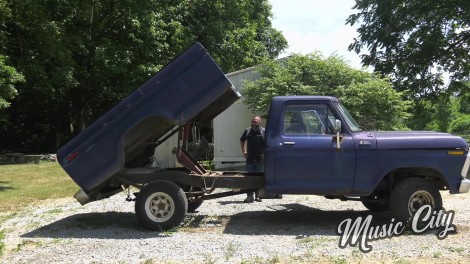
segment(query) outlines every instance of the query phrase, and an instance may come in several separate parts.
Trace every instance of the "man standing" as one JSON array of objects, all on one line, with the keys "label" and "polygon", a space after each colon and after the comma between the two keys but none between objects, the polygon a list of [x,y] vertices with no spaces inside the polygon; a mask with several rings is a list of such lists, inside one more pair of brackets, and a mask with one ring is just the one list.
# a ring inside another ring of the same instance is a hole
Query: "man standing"
[{"label": "man standing", "polygon": [[[246,161],[246,168],[245,168],[247,172],[262,172],[264,169],[264,144],[265,128],[260,126],[261,124],[261,117],[256,115],[252,118],[251,123],[251,127],[247,128],[243,133],[240,139],[241,147],[242,152]],[[247,193],[247,197],[244,201],[247,203],[251,203],[255,200],[253,191],[249,193]],[[258,193],[256,193],[256,201],[260,201],[262,200],[258,197]]]}]

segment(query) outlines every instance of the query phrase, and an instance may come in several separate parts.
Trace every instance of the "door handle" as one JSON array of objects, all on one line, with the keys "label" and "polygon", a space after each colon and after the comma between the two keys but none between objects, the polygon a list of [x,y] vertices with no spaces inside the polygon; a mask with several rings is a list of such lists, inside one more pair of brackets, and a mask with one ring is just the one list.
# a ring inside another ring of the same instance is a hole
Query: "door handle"
[{"label": "door handle", "polygon": [[292,146],[296,144],[295,142],[283,142],[284,146]]},{"label": "door handle", "polygon": [[359,147],[362,148],[370,148],[372,147],[372,143],[369,141],[360,141],[359,143]]}]

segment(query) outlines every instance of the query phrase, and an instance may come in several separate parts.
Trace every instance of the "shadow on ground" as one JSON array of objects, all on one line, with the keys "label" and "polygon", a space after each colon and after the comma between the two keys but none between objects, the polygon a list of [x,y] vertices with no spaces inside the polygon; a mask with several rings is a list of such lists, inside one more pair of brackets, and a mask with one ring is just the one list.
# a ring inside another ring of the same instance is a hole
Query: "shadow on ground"
[{"label": "shadow on ground", "polygon": [[21,237],[26,238],[85,238],[108,239],[135,239],[148,238],[160,236],[164,237],[169,235],[165,233],[152,232],[141,228],[134,213],[126,212],[104,212],[102,213],[86,213],[73,215],[41,227],[28,233],[23,234]]},{"label": "shadow on ground", "polygon": [[8,182],[0,181],[0,191],[3,191],[17,189],[15,188],[14,188],[10,186],[5,186],[9,183]]},{"label": "shadow on ground", "polygon": [[353,222],[359,217],[365,218],[369,215],[372,215],[371,227],[390,223],[390,214],[387,212],[372,212],[367,210],[361,211],[343,210],[329,211],[325,211],[295,203],[291,204],[283,204],[272,207],[268,207],[270,211],[250,211],[237,213],[229,216],[213,216],[198,214],[190,216],[190,220],[185,223],[185,227],[197,228],[206,227],[209,225],[224,226],[223,233],[227,234],[242,235],[296,235],[326,235],[337,236],[336,229],[341,222],[346,219],[352,219]]},{"label": "shadow on ground", "polygon": [[[211,227],[222,228],[224,234],[243,235],[296,235],[326,235],[337,236],[336,231],[337,225],[344,220],[350,218],[354,220],[358,217],[367,217],[370,213],[373,217],[372,226],[389,223],[388,213],[373,213],[369,211],[325,211],[298,204],[281,204],[272,208],[268,207],[269,211],[250,211],[237,213],[233,215],[206,215],[198,213],[188,214],[186,221],[182,226],[185,230]],[[73,215],[39,228],[21,236],[27,238],[86,238],[109,239],[138,239],[156,237],[166,237],[171,236],[172,232],[153,232],[141,228],[134,213],[126,212],[106,212],[104,213],[89,213]]]}]

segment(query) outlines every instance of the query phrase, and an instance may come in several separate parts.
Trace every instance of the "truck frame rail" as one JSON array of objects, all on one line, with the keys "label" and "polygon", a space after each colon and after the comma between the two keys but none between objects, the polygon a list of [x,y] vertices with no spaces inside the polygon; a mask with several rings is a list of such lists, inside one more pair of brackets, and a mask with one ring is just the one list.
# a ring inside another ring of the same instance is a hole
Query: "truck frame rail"
[{"label": "truck frame rail", "polygon": [[210,192],[217,188],[244,189],[256,189],[263,188],[264,184],[264,178],[263,173],[237,172],[208,172],[202,175],[190,173],[184,170],[161,170],[157,168],[147,167],[142,168],[134,168],[126,169],[116,175],[116,178],[124,183],[135,186],[151,183],[158,180],[165,180],[172,181],[181,186],[191,186],[201,188],[206,191]]}]

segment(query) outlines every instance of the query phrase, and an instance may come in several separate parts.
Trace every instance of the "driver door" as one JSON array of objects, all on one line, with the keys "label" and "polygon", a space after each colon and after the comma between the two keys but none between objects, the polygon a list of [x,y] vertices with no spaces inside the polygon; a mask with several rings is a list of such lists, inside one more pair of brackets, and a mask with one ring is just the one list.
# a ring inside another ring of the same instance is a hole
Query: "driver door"
[{"label": "driver door", "polygon": [[336,135],[334,128],[335,121],[340,118],[333,106],[327,102],[320,102],[300,103],[293,102],[284,106],[279,124],[275,148],[275,188],[277,193],[296,193],[301,194],[305,193],[318,194],[350,194],[353,188],[356,162],[354,143],[350,133],[344,128],[340,133],[342,137],[339,150],[337,146]]}]

